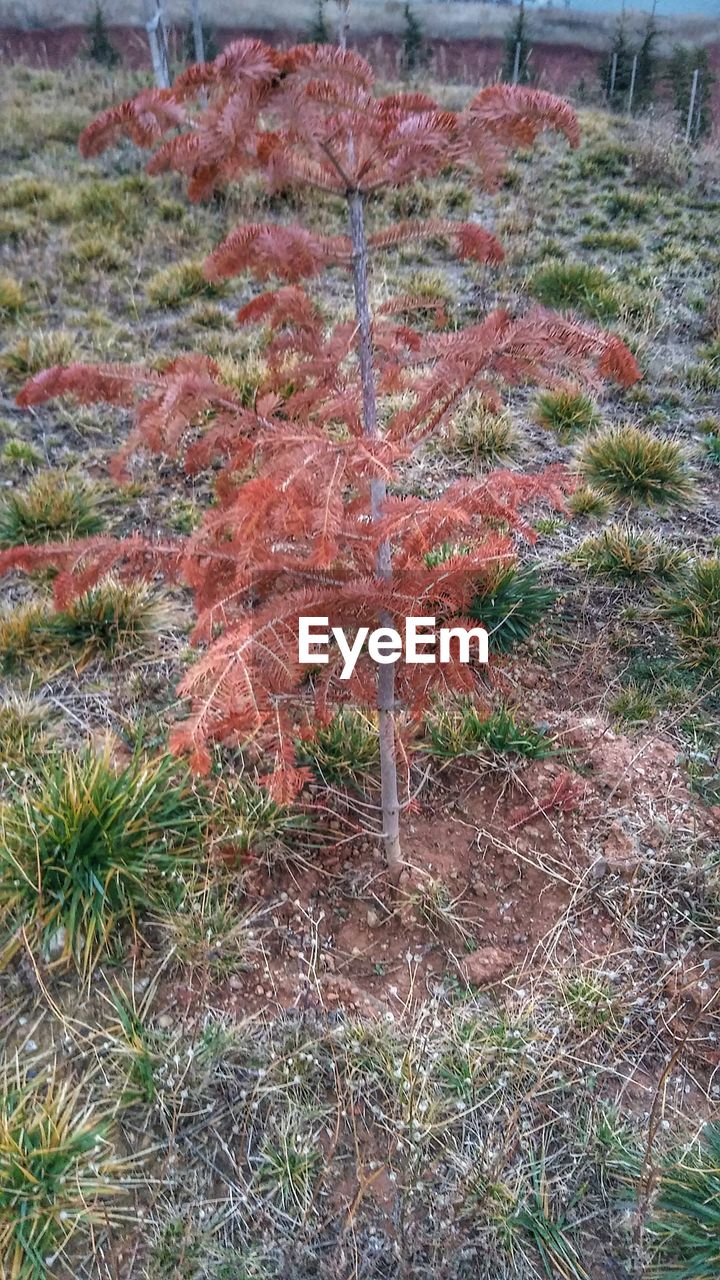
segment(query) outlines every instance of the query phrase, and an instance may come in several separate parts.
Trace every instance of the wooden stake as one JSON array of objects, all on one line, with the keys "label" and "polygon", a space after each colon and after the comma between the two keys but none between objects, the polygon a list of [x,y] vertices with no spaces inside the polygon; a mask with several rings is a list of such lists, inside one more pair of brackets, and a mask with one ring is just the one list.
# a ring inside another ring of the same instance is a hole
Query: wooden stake
[{"label": "wooden stake", "polygon": [[636,76],[638,60],[638,56],[636,53],[633,57],[630,86],[629,87],[628,101],[627,110],[628,114],[632,114],[632,107],[636,80]]},{"label": "wooden stake", "polygon": [[512,84],[517,86],[519,79],[520,65],[520,61],[522,46],[520,40],[516,44],[512,80]]},{"label": "wooden stake", "polygon": [[690,141],[697,93],[699,74],[699,69],[695,68],[693,75],[685,136],[685,141],[687,145]]},{"label": "wooden stake", "polygon": [[618,56],[617,52],[613,52],[611,63],[610,80],[608,94],[609,99],[611,100],[614,94],[618,60]]}]

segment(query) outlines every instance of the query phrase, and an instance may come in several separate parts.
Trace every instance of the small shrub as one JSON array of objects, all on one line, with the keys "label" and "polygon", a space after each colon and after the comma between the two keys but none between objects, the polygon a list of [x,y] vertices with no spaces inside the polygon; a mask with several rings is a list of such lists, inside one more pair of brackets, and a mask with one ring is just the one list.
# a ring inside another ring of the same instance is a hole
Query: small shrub
[{"label": "small shrub", "polygon": [[87,755],[45,759],[29,777],[26,789],[13,797],[0,816],[0,921],[11,951],[20,945],[21,930],[39,946],[42,956],[64,965],[71,963],[88,976],[99,959],[118,944],[120,931],[127,925],[135,929],[140,911],[159,908],[168,901],[178,904],[183,894],[182,869],[193,864],[201,847],[203,822],[196,798],[176,760],[165,757],[146,763],[138,760],[117,772],[106,756]]},{"label": "small shrub", "polygon": [[115,1155],[110,1140],[110,1116],[100,1113],[88,1100],[88,1080],[80,1079],[74,1087],[45,1071],[33,1074],[16,1059],[5,1061],[0,1079],[0,1272],[10,1280],[40,1280],[49,1274],[47,1267],[56,1256],[63,1254],[70,1239],[78,1233],[90,1235],[96,1228],[103,1229],[119,1215],[113,1204],[123,1194],[124,1162]]},{"label": "small shrub", "polygon": [[508,652],[519,644],[526,642],[556,598],[556,594],[552,587],[542,581],[539,570],[534,566],[510,565],[499,569],[494,577],[475,597],[468,610],[469,616],[482,622],[489,634],[489,647],[499,653]]},{"label": "small shrub", "polygon": [[160,308],[173,309],[178,308],[187,302],[202,298],[215,298],[222,295],[223,289],[216,284],[212,284],[206,279],[200,262],[188,261],[174,264],[157,272],[148,282],[147,297],[151,304]]},{"label": "small shrub", "polygon": [[464,703],[452,708],[440,707],[426,718],[427,751],[442,760],[453,760],[466,756],[481,755],[502,756],[513,755],[539,760],[553,753],[552,743],[544,732],[527,723],[519,721],[513,712],[502,707],[485,715],[470,703]]},{"label": "small shrub", "polygon": [[651,506],[686,505],[693,499],[695,488],[681,446],[674,441],[662,439],[630,425],[613,428],[588,440],[578,458],[578,466],[581,473],[589,483],[612,496],[637,504]]},{"label": "small shrub", "polygon": [[22,284],[9,275],[0,275],[0,320],[13,320],[23,311],[25,304],[25,299]]},{"label": "small shrub", "polygon": [[578,389],[568,387],[541,393],[535,401],[535,415],[539,423],[545,428],[554,432],[562,443],[567,443],[578,435],[583,434],[599,425],[600,417],[597,408],[591,398]]},{"label": "small shrub", "polygon": [[720,1124],[713,1123],[706,1126],[699,1142],[690,1149],[666,1158],[660,1177],[648,1226],[649,1240],[658,1261],[651,1274],[666,1280],[709,1280],[720,1273]]},{"label": "small shrub", "polygon": [[660,593],[657,616],[671,625],[676,634],[688,665],[692,667],[713,666],[720,660],[720,556],[695,560],[679,580]]},{"label": "small shrub", "polygon": [[38,544],[93,535],[102,529],[104,521],[99,511],[96,497],[89,489],[78,481],[50,472],[44,472],[36,477],[24,491],[6,496],[0,505],[0,548],[25,544]]},{"label": "small shrub", "polygon": [[377,724],[366,715],[355,709],[344,707],[337,711],[328,724],[315,727],[312,736],[303,737],[298,746],[298,760],[311,767],[322,781],[342,786],[358,782],[376,770],[379,764],[379,745]]},{"label": "small shrub", "polygon": [[516,457],[520,448],[521,438],[508,413],[494,414],[479,400],[473,400],[454,420],[452,430],[447,442],[448,450],[469,460],[475,472],[487,470],[498,464],[510,461]]},{"label": "small shrub", "polygon": [[553,262],[539,268],[530,278],[529,289],[532,295],[545,306],[558,310],[578,310],[594,319],[607,320],[615,318],[620,313],[621,300],[613,280],[601,268],[584,263]]},{"label": "small shrub", "polygon": [[605,577],[617,581],[625,579],[671,579],[683,571],[687,560],[686,553],[680,549],[667,547],[658,536],[631,526],[611,525],[595,535],[587,537],[575,548],[570,557],[571,561],[594,576]]}]

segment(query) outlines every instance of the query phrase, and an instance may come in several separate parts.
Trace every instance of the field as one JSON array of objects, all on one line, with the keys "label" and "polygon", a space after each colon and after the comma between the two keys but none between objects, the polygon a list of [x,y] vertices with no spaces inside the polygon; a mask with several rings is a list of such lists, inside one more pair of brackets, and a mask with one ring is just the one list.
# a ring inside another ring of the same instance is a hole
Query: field
[{"label": "field", "polygon": [[[175,689],[193,659],[189,591],[110,578],[56,609],[51,570],[5,576],[0,621],[0,1271],[3,1276],[171,1280],[633,1280],[653,1276],[708,1280],[720,1272],[720,1018],[720,192],[717,147],[684,148],[667,122],[580,110],[581,147],[548,137],[514,156],[498,193],[484,196],[453,176],[419,182],[371,201],[368,218],[478,218],[506,247],[501,266],[454,265],[438,241],[383,257],[371,276],[376,306],[399,292],[421,298],[453,328],[501,305],[520,312],[533,301],[613,330],[633,351],[643,378],[626,391],[597,384],[513,388],[497,413],[472,398],[405,469],[402,492],[435,496],[458,478],[565,463],[578,483],[561,511],[538,502],[529,515],[536,537],[483,606],[500,659],[488,718],[461,706],[429,713],[420,752],[407,766],[403,839],[409,870],[396,888],[386,880],[379,838],[377,724],[351,709],[303,739],[299,749],[314,778],[292,804],[275,803],[258,783],[253,748],[218,748],[209,778],[195,778],[165,748],[180,709]],[[257,292],[249,278],[210,285],[201,262],[239,222],[296,220],[327,235],[344,232],[342,201],[307,195],[269,196],[255,178],[195,205],[176,176],[147,177],[142,153],[127,142],[90,161],[79,156],[76,138],[94,114],[143,87],[142,73],[17,67],[7,68],[0,91],[0,548],[99,533],[189,536],[216,497],[212,468],[189,477],[175,458],[138,456],[123,486],[107,470],[131,430],[129,412],[62,401],[23,410],[14,400],[25,379],[51,365],[79,360],[164,364],[190,350],[208,354],[249,406],[266,371],[264,327],[236,327],[235,312]],[[338,270],[312,285],[328,316],[351,318],[351,288]],[[473,90],[430,85],[428,91],[456,110]],[[91,847],[99,871],[92,881],[71,878]]]}]

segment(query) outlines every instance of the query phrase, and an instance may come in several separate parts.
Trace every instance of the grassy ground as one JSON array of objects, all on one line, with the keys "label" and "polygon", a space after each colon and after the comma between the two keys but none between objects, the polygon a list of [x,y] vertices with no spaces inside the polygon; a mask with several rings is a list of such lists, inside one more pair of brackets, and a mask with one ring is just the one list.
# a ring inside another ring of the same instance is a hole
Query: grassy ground
[{"label": "grassy ground", "polygon": [[[645,376],[633,391],[518,389],[501,417],[470,404],[406,477],[408,486],[432,489],[505,460],[529,469],[560,460],[578,468],[581,484],[564,515],[536,512],[537,547],[524,553],[504,678],[491,727],[461,715],[429,727],[429,765],[405,834],[414,874],[398,902],[383,884],[373,817],[378,758],[373,724],[351,718],[305,747],[319,779],[296,810],[276,809],[252,782],[252,761],[234,751],[202,788],[160,754],[176,710],[173,688],[189,659],[189,612],[182,592],[126,591],[117,583],[58,615],[47,576],[6,578],[0,628],[1,935],[0,1240],[4,1275],[243,1279],[466,1278],[717,1276],[720,1205],[712,1122],[717,1105],[720,886],[718,881],[720,566],[720,217],[716,156],[686,153],[662,127],[586,112],[579,152],[548,142],[516,158],[499,195],[485,198],[448,179],[384,198],[371,217],[479,214],[508,250],[500,271],[456,270],[438,248],[388,259],[372,281],[377,301],[400,290],[445,303],[453,324],[531,297],[608,325],[632,346]],[[21,413],[13,395],[28,373],[71,358],[161,362],[190,349],[212,354],[250,399],[262,368],[262,334],[234,328],[234,310],[253,293],[248,281],[217,292],[204,282],[198,264],[238,220],[274,217],[340,231],[339,208],[265,196],[254,183],[192,208],[175,179],[150,180],[129,145],[88,164],[74,148],[79,130],[96,111],[140,85],[126,76],[13,69],[4,79],[0,104],[1,545],[97,530],[189,533],[212,496],[212,476],[184,477],[171,463],[136,463],[126,488],[108,481],[107,461],[129,431],[125,415],[67,404]],[[105,889],[77,880],[76,916],[54,914],[74,857],[91,844]],[[575,797],[567,812],[541,812],[564,770]],[[321,297],[335,316],[349,305],[342,279],[331,277]]]}]

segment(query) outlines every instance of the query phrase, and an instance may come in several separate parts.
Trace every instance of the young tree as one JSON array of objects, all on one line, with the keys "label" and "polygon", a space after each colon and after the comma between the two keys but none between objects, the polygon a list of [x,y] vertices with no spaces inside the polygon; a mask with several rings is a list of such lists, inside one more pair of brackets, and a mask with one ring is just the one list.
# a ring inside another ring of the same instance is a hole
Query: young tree
[{"label": "young tree", "polygon": [[658,31],[654,21],[654,8],[647,20],[644,34],[637,55],[636,73],[633,100],[633,109],[642,109],[649,106],[652,100],[657,72],[657,63],[655,47],[658,37]]},{"label": "young tree", "polygon": [[[398,222],[367,234],[366,201],[379,192],[456,166],[470,172],[486,190],[497,184],[508,147],[530,145],[542,129],[556,129],[577,146],[579,129],[570,106],[546,93],[498,85],[483,89],[461,113],[447,112],[422,93],[376,96],[371,68],[356,53],[306,45],[281,53],[255,40],[230,45],[215,62],[189,69],[169,91],[148,90],[100,116],[81,137],[83,155],[97,155],[124,133],[141,146],[156,148],[148,170],[185,174],[193,200],[253,170],[263,172],[272,191],[299,185],[346,200],[349,235],[323,236],[297,225],[248,224],[234,230],[205,263],[210,281],[247,273],[274,286],[240,308],[239,321],[266,325],[268,373],[250,409],[208,357],[184,355],[163,369],[75,364],[51,369],[29,380],[18,400],[32,406],[59,395],[135,408],[136,423],[115,470],[137,449],[183,456],[187,471],[217,467],[217,502],[191,537],[164,542],[140,536],[7,550],[0,557],[0,570],[56,566],[55,595],[60,606],[112,570],[129,577],[162,574],[191,586],[198,616],[193,639],[206,648],[179,687],[192,704],[191,716],[173,734],[172,747],[191,753],[196,768],[208,769],[212,743],[258,741],[270,762],[266,781],[277,797],[296,795],[306,776],[296,763],[294,745],[303,713],[322,718],[349,700],[378,710],[384,836],[387,858],[394,877],[402,867],[399,825],[398,748],[407,749],[431,697],[477,692],[478,672],[456,655],[443,665],[359,661],[350,680],[342,679],[344,658],[335,650],[309,683],[297,649],[300,617],[325,617],[348,632],[425,615],[462,623],[480,582],[513,560],[515,535],[533,536],[519,513],[522,505],[543,497],[559,503],[569,480],[558,466],[532,476],[499,470],[478,483],[456,482],[441,497],[421,498],[404,492],[402,466],[471,393],[497,406],[502,386],[606,375],[628,385],[639,376],[633,357],[618,339],[539,309],[515,316],[500,309],[462,331],[412,327],[404,319],[424,304],[401,296],[371,312],[368,258],[428,236],[445,238],[462,258],[492,265],[503,258],[498,240],[474,221]],[[332,267],[351,276],[353,314],[330,325],[303,283]]]},{"label": "young tree", "polygon": [[87,56],[94,61],[109,68],[117,66],[120,60],[120,56],[111,39],[101,4],[97,3],[89,24],[89,34],[90,38],[87,50]]},{"label": "young tree", "polygon": [[617,23],[611,47],[598,66],[598,75],[609,104],[613,108],[623,106],[627,99],[632,76],[633,52],[627,38],[624,13],[622,14]]},{"label": "young tree", "polygon": [[686,129],[690,108],[694,71],[699,71],[690,129],[690,141],[706,136],[712,129],[711,99],[714,77],[711,71],[707,49],[700,47],[676,46],[667,64],[666,77],[672,92],[679,125],[682,130]]},{"label": "young tree", "polygon": [[509,26],[504,39],[504,51],[501,78],[506,83],[528,85],[532,79],[532,72],[529,66],[529,60],[531,49],[524,0],[520,0],[518,13]]},{"label": "young tree", "polygon": [[330,42],[330,35],[325,15],[325,8],[326,0],[316,0],[315,12],[311,23],[308,30],[308,39],[310,43],[319,44],[326,44]]},{"label": "young tree", "polygon": [[403,9],[404,19],[404,25],[402,51],[403,70],[409,75],[421,69],[427,62],[427,53],[421,25],[408,2]]}]

